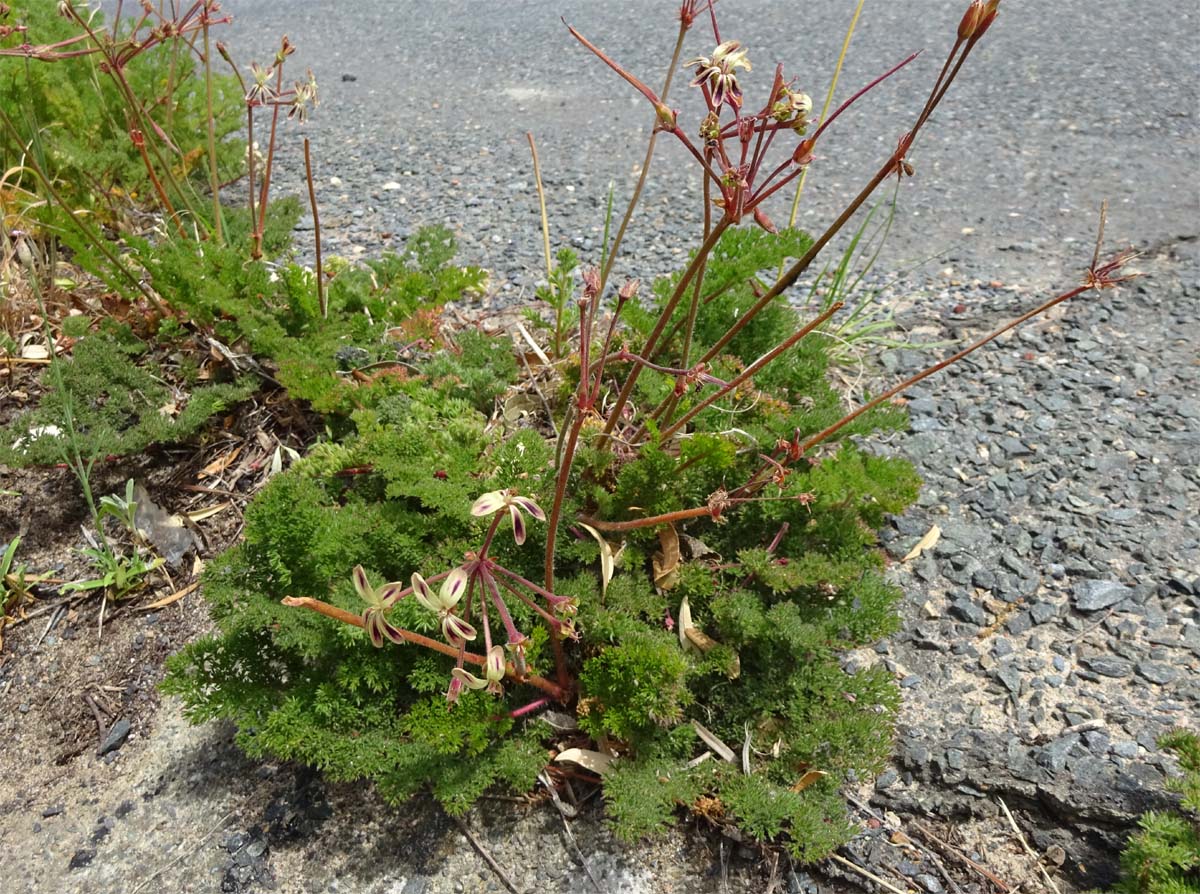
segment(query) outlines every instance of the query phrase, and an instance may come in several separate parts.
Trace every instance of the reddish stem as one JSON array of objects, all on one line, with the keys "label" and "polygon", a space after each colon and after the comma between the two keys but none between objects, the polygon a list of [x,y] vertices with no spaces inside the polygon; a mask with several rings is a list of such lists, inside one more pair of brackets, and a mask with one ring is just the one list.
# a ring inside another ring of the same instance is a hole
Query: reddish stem
[{"label": "reddish stem", "polygon": [[[283,605],[310,609],[325,616],[359,628],[364,626],[360,616],[325,602],[309,597],[285,597],[281,601]],[[483,667],[486,663],[485,656],[460,651],[449,645],[408,630],[397,628],[402,637],[409,642],[458,660],[460,653],[465,660]],[[536,675],[518,676],[511,663],[506,663],[506,676],[518,682],[527,684],[545,692],[557,701],[566,702],[567,692],[563,687]]]}]

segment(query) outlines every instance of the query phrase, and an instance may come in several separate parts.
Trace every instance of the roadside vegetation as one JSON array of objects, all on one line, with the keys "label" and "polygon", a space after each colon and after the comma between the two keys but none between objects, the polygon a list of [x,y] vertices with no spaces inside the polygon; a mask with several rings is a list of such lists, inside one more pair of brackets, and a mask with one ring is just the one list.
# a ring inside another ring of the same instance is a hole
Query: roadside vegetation
[{"label": "roadside vegetation", "polygon": [[[597,69],[644,97],[655,123],[637,189],[608,217],[599,256],[552,255],[543,193],[544,312],[528,314],[509,340],[451,321],[445,305],[469,306],[488,292],[487,272],[455,263],[456,235],[440,225],[417,230],[402,250],[360,263],[322,256],[316,185],[304,140],[308,197],[271,198],[279,143],[294,138],[319,99],[315,77],[298,73],[287,37],[268,60],[238,65],[216,38],[229,17],[211,0],[190,4],[142,3],[107,22],[83,5],[0,4],[0,204],[4,217],[0,367],[26,406],[1,420],[0,461],[10,467],[63,464],[73,472],[90,519],[80,547],[96,573],[52,589],[21,563],[17,537],[2,552],[4,619],[16,624],[43,599],[170,600],[187,583],[186,544],[133,481],[115,495],[92,492],[96,463],[210,438],[231,420],[286,402],[309,421],[298,448],[266,434],[241,542],[208,562],[201,581],[218,630],[172,657],[163,689],[180,697],[191,720],[232,719],[247,753],[302,761],[337,779],[370,782],[395,803],[427,790],[454,814],[493,788],[602,786],[614,829],[627,840],[654,834],[688,813],[814,861],[854,834],[841,790],[883,770],[900,701],[896,682],[881,669],[845,670],[844,656],[895,631],[899,592],[886,578],[874,531],[916,499],[920,482],[908,462],[877,456],[871,439],[905,427],[903,391],[1060,301],[1120,282],[1125,255],[1093,259],[1083,282],[905,381],[844,395],[831,386],[831,369],[888,348],[888,317],[860,287],[880,191],[913,174],[907,155],[994,22],[999,2],[974,2],[944,31],[943,62],[897,142],[843,213],[818,235],[794,228],[795,208],[824,136],[845,110],[914,58],[881,65],[880,76],[835,105],[836,77],[819,115],[791,71],[763,72],[710,3],[682,2],[675,45],[658,91],[571,29]],[[703,225],[682,269],[658,280],[640,279],[621,249],[660,139],[683,144],[704,179]],[[293,260],[291,230],[306,205],[316,226],[316,266]],[[686,88],[703,96],[704,117],[684,122],[670,98]],[[794,194],[791,222],[771,221],[765,201]],[[828,263],[822,251],[850,226],[849,248]],[[236,461],[228,450],[208,467],[222,471]]]}]

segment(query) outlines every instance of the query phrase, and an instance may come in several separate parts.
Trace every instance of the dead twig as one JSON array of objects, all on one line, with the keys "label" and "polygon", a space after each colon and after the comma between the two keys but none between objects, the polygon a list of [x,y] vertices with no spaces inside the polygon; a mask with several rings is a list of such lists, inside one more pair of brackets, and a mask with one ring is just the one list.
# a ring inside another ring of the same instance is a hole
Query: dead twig
[{"label": "dead twig", "polygon": [[492,870],[511,894],[521,894],[509,877],[471,831],[463,819],[457,816],[450,816],[463,834]]},{"label": "dead twig", "polygon": [[573,817],[577,815],[577,810],[561,801],[547,773],[544,771],[538,775],[538,780],[547,790],[561,818],[569,844],[595,889],[602,894],[606,894],[606,889],[601,885],[592,872],[586,859],[575,838],[568,822],[568,815]]},{"label": "dead twig", "polygon": [[221,829],[234,814],[231,810],[213,827],[202,837],[190,851],[181,853],[175,858],[155,871],[130,892],[130,894],[138,894],[155,879],[164,872],[172,867],[188,856],[197,852],[211,836]]},{"label": "dead twig", "polygon": [[869,871],[837,853],[829,854],[829,859],[833,860],[846,867],[858,873],[895,894],[908,894],[907,889],[903,889],[896,886]]},{"label": "dead twig", "polygon": [[98,743],[102,745],[107,734],[108,728],[101,716],[100,709],[96,702],[89,693],[83,693],[83,699],[92,711],[98,730]]},{"label": "dead twig", "polygon": [[65,612],[66,608],[66,604],[60,603],[56,608],[45,628],[34,645],[40,646],[41,644]]},{"label": "dead twig", "polygon": [[1002,892],[1013,892],[1013,888],[985,867],[973,860],[953,845],[940,838],[930,830],[919,823],[913,822],[914,827],[932,844],[946,856],[954,858],[992,883]]},{"label": "dead twig", "polygon": [[1047,870],[1041,858],[1029,845],[1002,797],[997,799],[1017,838],[1027,855],[1033,858],[1044,879],[1054,894],[1060,894],[1059,888]]},{"label": "dead twig", "polygon": [[[910,843],[929,858],[942,877],[947,883],[955,894],[963,894],[962,890],[955,880],[951,877],[937,854],[917,840],[910,834],[902,829],[895,829],[893,831],[903,833]],[[885,828],[889,826],[885,818],[877,813],[867,804],[859,800],[852,795],[848,795],[848,800],[866,814],[882,824]]]}]

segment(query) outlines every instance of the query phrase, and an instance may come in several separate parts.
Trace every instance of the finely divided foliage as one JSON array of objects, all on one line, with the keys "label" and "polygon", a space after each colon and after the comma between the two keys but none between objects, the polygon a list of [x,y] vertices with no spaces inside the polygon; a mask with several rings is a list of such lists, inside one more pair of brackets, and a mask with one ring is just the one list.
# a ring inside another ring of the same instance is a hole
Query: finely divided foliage
[{"label": "finely divided foliage", "polygon": [[[763,204],[814,165],[814,149],[845,108],[913,57],[902,61],[818,123],[811,119],[812,100],[778,67],[753,108],[752,49],[722,36],[713,4],[682,3],[672,75],[686,34],[695,29],[710,50],[685,64],[706,105],[703,119],[685,127],[668,101],[572,29],[582,45],[650,101],[658,131],[684,145],[704,176],[703,238],[681,271],[643,288],[632,278],[611,289],[608,280],[639,194],[635,192],[601,263],[572,280],[570,255],[547,271],[552,350],[518,357],[507,343],[439,321],[441,304],[483,289],[482,271],[453,267],[453,236],[436,227],[412,238],[408,251],[361,267],[327,263],[312,276],[295,266],[256,263],[273,241],[266,205],[279,112],[303,118],[314,97],[309,80],[283,91],[281,69],[294,48],[285,39],[271,68],[253,68],[246,94],[247,125],[264,109],[271,115],[268,151],[259,189],[251,152],[249,209],[239,214],[214,209],[213,242],[133,243],[155,288],[220,337],[270,363],[272,378],[324,416],[331,436],[270,481],[246,511],[245,540],[210,563],[203,579],[218,630],[174,656],[164,688],[181,696],[191,719],[229,718],[247,752],[307,762],[335,779],[372,780],[391,801],[428,789],[452,812],[464,811],[493,784],[528,790],[553,754],[578,747],[606,752],[605,799],[616,830],[630,839],[662,829],[682,809],[786,845],[799,859],[821,858],[852,833],[839,788],[882,769],[899,700],[896,684],[882,669],[844,669],[844,655],[895,630],[897,590],[884,579],[873,530],[915,499],[919,483],[909,463],[873,455],[864,436],[902,428],[906,414],[892,399],[942,363],[848,411],[828,381],[832,341],[823,334],[840,305],[804,319],[787,300],[788,290],[884,179],[913,174],[905,155],[996,16],[998,0],[971,2],[921,110],[844,213],[816,237],[773,223]],[[1041,306],[1115,283],[1118,265],[1095,261],[1086,284]],[[574,725],[541,721],[550,706],[574,713]]]}]

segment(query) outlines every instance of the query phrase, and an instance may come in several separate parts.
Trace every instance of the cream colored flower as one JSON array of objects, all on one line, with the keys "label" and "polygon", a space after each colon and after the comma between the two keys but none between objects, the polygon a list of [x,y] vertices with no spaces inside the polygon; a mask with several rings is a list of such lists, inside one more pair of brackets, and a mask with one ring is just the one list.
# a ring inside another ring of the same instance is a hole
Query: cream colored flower
[{"label": "cream colored flower", "polygon": [[697,67],[697,73],[690,86],[700,86],[707,83],[710,91],[712,108],[717,109],[726,101],[739,109],[742,102],[742,92],[738,84],[735,69],[740,68],[750,72],[752,67],[747,57],[747,51],[743,49],[738,41],[731,40],[722,43],[716,47],[711,56],[699,56],[685,63],[685,67]]}]

